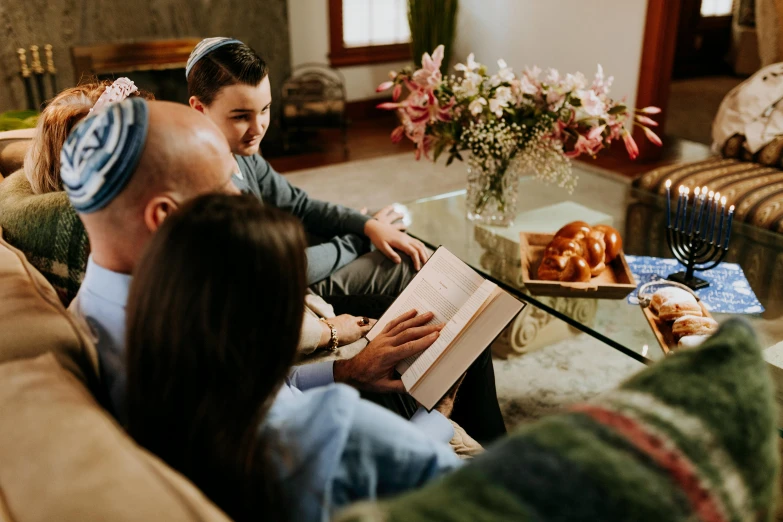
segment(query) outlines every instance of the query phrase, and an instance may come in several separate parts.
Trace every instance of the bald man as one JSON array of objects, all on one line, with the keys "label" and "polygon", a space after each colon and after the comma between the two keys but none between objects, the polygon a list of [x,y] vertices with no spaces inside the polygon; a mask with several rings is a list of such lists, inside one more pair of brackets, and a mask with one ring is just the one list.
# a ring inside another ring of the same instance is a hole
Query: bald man
[{"label": "bald man", "polygon": [[78,317],[85,319],[96,340],[103,373],[115,414],[122,419],[125,385],[124,356],[125,309],[132,272],[148,240],[170,213],[188,200],[205,193],[240,193],[230,180],[236,168],[227,143],[218,128],[207,119],[179,104],[128,99],[89,117],[76,128],[63,146],[61,174],[66,190],[86,229],[91,249],[83,283],[69,310]]}]

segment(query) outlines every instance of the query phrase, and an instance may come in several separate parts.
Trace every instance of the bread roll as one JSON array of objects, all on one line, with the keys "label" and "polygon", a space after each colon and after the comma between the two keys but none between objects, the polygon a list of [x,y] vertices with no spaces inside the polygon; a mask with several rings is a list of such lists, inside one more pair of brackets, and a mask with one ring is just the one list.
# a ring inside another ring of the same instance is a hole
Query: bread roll
[{"label": "bread roll", "polygon": [[582,246],[576,241],[568,238],[560,237],[555,237],[549,244],[545,250],[544,255],[554,255],[565,256],[582,255]]},{"label": "bread roll", "polygon": [[657,313],[660,313],[661,306],[670,300],[683,301],[688,301],[698,305],[696,298],[690,293],[682,289],[674,287],[665,287],[656,291],[651,298],[651,309]]},{"label": "bread roll", "polygon": [[591,230],[590,226],[586,222],[580,221],[575,221],[563,226],[562,228],[555,233],[555,237],[564,237],[578,240],[588,236]]},{"label": "bread roll", "polygon": [[710,337],[709,335],[690,335],[680,338],[678,343],[678,347],[683,348],[694,348],[700,345]]},{"label": "bread roll", "polygon": [[710,335],[718,330],[718,323],[712,318],[700,316],[686,315],[675,320],[672,326],[672,332],[675,336],[680,337],[699,335]]},{"label": "bread roll", "polygon": [[580,256],[564,256],[550,255],[544,257],[538,268],[537,275],[538,279],[552,281],[575,282],[586,282],[590,280],[591,276],[590,268],[585,259]]},{"label": "bread roll", "polygon": [[607,225],[598,225],[592,228],[590,235],[594,237],[599,237],[604,243],[605,249],[606,263],[610,263],[622,250],[622,239],[618,231],[612,227]]},{"label": "bread roll", "polygon": [[590,267],[592,276],[594,277],[600,274],[605,269],[605,249],[603,241],[600,240],[593,237],[586,237],[580,241],[583,251],[582,255]]}]

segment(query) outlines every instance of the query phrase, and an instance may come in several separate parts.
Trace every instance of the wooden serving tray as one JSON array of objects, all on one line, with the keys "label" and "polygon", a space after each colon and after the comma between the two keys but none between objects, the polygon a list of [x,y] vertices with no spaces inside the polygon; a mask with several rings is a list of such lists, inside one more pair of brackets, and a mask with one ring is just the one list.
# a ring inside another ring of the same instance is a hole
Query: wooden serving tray
[{"label": "wooden serving tray", "polygon": [[553,238],[554,234],[544,234],[520,232],[520,243],[522,279],[526,288],[534,295],[615,299],[623,299],[635,289],[637,285],[622,252],[613,260],[601,274],[587,282],[564,282],[535,279],[536,275],[546,247]]},{"label": "wooden serving tray", "polygon": [[[678,348],[678,343],[672,332],[672,326],[673,322],[662,321],[654,311],[649,307],[642,306],[641,307],[644,315],[648,322],[665,355],[669,355],[670,352]],[[700,300],[698,302],[705,317],[713,318],[708,310]]]}]

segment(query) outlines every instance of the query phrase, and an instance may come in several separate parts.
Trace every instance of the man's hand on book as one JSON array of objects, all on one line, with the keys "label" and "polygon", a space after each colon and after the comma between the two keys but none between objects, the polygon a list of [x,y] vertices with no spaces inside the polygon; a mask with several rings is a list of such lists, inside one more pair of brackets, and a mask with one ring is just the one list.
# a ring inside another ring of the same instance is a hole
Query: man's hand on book
[{"label": "man's hand on book", "polygon": [[377,249],[397,264],[401,263],[401,259],[395,249],[399,250],[411,257],[414,266],[417,271],[420,270],[423,265],[429,257],[428,251],[422,242],[398,230],[392,225],[374,219],[369,221],[365,225],[364,232]]},{"label": "man's hand on book", "polygon": [[402,393],[406,391],[402,381],[394,375],[397,364],[408,357],[418,355],[434,343],[444,325],[425,325],[434,318],[431,312],[419,315],[414,309],[388,323],[382,332],[365,347],[363,351],[350,359],[334,361],[334,381],[352,385],[356,388],[375,392]]},{"label": "man's hand on book", "polygon": [[435,410],[442,414],[445,418],[450,418],[452,413],[458,390],[464,379],[466,374],[463,374],[452,387],[434,407]]}]

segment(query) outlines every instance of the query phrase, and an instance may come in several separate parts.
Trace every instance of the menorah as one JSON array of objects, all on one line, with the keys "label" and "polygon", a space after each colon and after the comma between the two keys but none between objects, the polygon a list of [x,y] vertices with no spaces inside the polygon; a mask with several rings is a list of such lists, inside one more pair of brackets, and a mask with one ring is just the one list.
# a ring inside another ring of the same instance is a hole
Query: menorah
[{"label": "menorah", "polygon": [[[694,276],[694,271],[705,271],[715,267],[726,257],[731,232],[734,209],[733,204],[726,212],[726,197],[710,190],[706,187],[695,187],[692,204],[690,198],[690,188],[680,186],[674,225],[671,221],[671,199],[670,194],[671,180],[666,180],[667,208],[667,242],[671,251],[676,259],[685,266],[686,270],[669,275],[667,279],[681,283],[694,290],[709,286],[710,282]],[[727,215],[724,235],[724,219]]]}]

